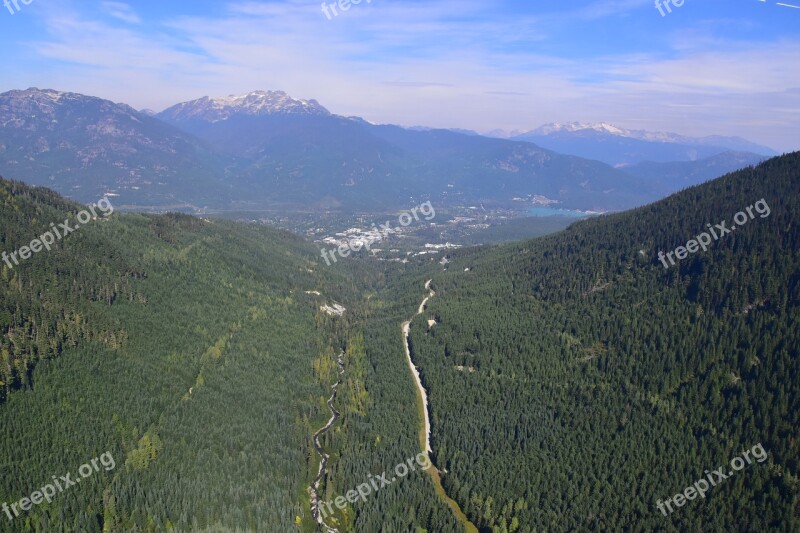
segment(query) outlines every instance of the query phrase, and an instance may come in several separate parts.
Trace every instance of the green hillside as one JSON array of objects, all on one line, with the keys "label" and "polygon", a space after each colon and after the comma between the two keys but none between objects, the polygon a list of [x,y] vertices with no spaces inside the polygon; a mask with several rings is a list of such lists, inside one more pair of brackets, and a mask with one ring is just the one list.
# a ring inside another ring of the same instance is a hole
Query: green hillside
[{"label": "green hillside", "polygon": [[[264,524],[276,531],[292,529],[297,514],[308,520],[306,486],[316,464],[309,445],[310,430],[326,417],[319,403],[326,391],[312,373],[312,359],[332,348],[334,330],[319,310],[319,302],[303,291],[321,288],[324,282],[315,271],[315,251],[292,235],[219,221],[205,221],[182,216],[112,215],[109,220],[98,220],[65,237],[51,252],[42,251],[12,270],[4,265],[0,290],[0,319],[4,405],[0,405],[1,447],[0,501],[12,503],[64,474],[107,451],[116,459],[116,469],[100,472],[13,521],[0,515],[1,531],[128,531],[245,530]],[[46,230],[49,222],[75,218],[77,207],[48,191],[2,181],[0,185],[3,250],[15,250]]]},{"label": "green hillside", "polygon": [[[307,490],[320,465],[310,437],[331,415],[325,402],[336,379],[336,354],[344,348],[346,371],[336,404],[344,419],[320,440],[331,455],[330,471],[343,469],[337,450],[349,437],[343,424],[385,408],[378,390],[365,391],[365,377],[374,371],[364,358],[364,305],[355,278],[366,288],[383,278],[359,263],[324,269],[317,248],[290,234],[256,226],[177,215],[114,214],[91,221],[59,241],[50,251],[43,250],[11,267],[1,263],[0,306],[0,428],[0,505],[7,503],[11,519],[0,509],[0,531],[315,531]],[[0,248],[11,254],[62,220],[73,224],[83,206],[65,200],[50,191],[0,179]],[[417,472],[369,503],[400,491],[404,510],[418,510],[416,517],[403,516],[399,522],[430,530],[453,530],[454,522],[427,477]],[[381,449],[360,451],[352,457],[364,465],[389,467],[415,456],[413,417],[384,431]],[[12,506],[69,472],[74,480],[81,465],[106,454],[114,463],[17,517]],[[335,302],[349,308],[342,318],[322,313],[319,306]],[[336,486],[332,478],[322,486],[325,499],[356,488]],[[411,390],[401,402],[414,402]]]},{"label": "green hillside", "polygon": [[[577,530],[688,531],[707,529],[725,531],[796,530],[799,524],[798,481],[800,363],[797,356],[800,291],[798,212],[800,154],[793,154],[686,191],[636,211],[580,222],[559,234],[527,242],[456,251],[447,266],[410,264],[385,271],[366,307],[366,352],[372,368],[365,385],[376,400],[368,415],[345,420],[347,438],[333,482],[339,487],[352,486],[364,477],[374,458],[396,427],[420,423],[406,392],[414,387],[403,357],[398,326],[416,312],[429,278],[436,293],[411,328],[412,350],[430,399],[433,454],[447,492],[482,531],[573,531]],[[712,225],[727,220],[763,198],[772,211],[764,219],[758,214],[735,232],[667,271],[658,260],[657,252],[672,250]],[[407,530],[407,523],[420,514],[397,494],[385,494],[357,506],[354,531]],[[756,461],[698,498],[664,516],[657,505],[759,444],[768,452],[764,462]]]},{"label": "green hillside", "polygon": [[[434,259],[414,259],[407,264],[353,260],[324,268],[315,247],[288,233],[255,226],[176,215],[115,214],[95,220],[12,268],[1,262],[0,307],[0,427],[0,503],[11,504],[108,451],[115,467],[99,470],[80,484],[10,521],[0,509],[0,531],[314,531],[308,489],[320,463],[310,437],[331,417],[326,402],[339,375],[335,356],[343,350],[344,369],[334,407],[342,416],[319,440],[331,459],[320,490],[323,501],[332,501],[411,460],[420,452],[420,412],[404,351],[401,324],[413,317],[409,344],[430,401],[433,455],[445,490],[482,532],[605,530],[796,530],[800,525],[798,307],[800,300],[800,178],[800,154],[792,154],[724,177],[631,212],[579,222],[557,234],[530,241],[451,252],[445,269]],[[463,529],[426,472],[416,470],[327,515],[326,523],[342,533],[376,531],[450,532]],[[50,227],[85,209],[46,190],[0,180],[0,251],[17,251]],[[657,253],[670,251],[748,207],[754,216],[708,247],[665,269]],[[758,448],[766,453],[695,499],[664,513],[657,507],[714,470]],[[343,317],[328,316],[319,306],[336,301],[348,308]],[[422,315],[415,316],[430,278],[435,292]]]},{"label": "green hillside", "polygon": [[[622,214],[580,222],[559,234],[524,243],[455,252],[447,269],[428,267],[389,283],[375,309],[366,350],[374,356],[376,386],[395,402],[402,392],[389,392],[401,379],[382,369],[399,359],[389,325],[411,315],[425,293],[422,285],[431,277],[436,294],[411,325],[413,352],[430,397],[434,458],[448,493],[483,531],[572,531],[576,530],[693,531],[704,529],[731,531],[797,530],[800,526],[800,433],[800,362],[798,358],[800,286],[800,154],[792,154],[685,191],[653,205]],[[727,220],[763,198],[771,211],[768,217],[756,217],[701,252],[666,270],[658,259],[658,251],[672,251],[711,225]],[[700,497],[664,514],[656,506],[720,466],[729,471],[729,462],[760,443],[769,455],[763,463],[753,462]],[[378,513],[367,513],[363,524],[377,525]],[[405,423],[392,409],[387,425]],[[367,443],[373,436],[365,427],[360,438]]]}]

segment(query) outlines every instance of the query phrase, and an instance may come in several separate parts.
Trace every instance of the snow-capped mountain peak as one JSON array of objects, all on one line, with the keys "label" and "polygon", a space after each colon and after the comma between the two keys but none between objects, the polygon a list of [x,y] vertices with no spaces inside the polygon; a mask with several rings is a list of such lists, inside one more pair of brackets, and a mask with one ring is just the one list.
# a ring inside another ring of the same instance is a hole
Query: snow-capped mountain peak
[{"label": "snow-capped mountain peak", "polygon": [[530,132],[531,134],[547,135],[558,132],[568,132],[572,133],[580,131],[590,130],[598,132],[603,132],[615,135],[625,136],[629,136],[630,131],[604,122],[594,123],[583,123],[579,122],[561,123],[556,122],[544,125]]},{"label": "snow-capped mountain peak", "polygon": [[771,148],[759,145],[742,138],[721,136],[691,137],[675,133],[628,129],[604,122],[585,123],[579,122],[546,124],[530,132],[512,137],[513,140],[532,142],[541,147],[562,153],[567,153],[590,159],[600,160],[614,166],[633,164],[644,161],[666,162],[673,161],[690,161],[715,155],[728,151],[747,152],[764,155],[776,155]]},{"label": "snow-capped mountain peak", "polygon": [[692,137],[670,132],[666,132],[626,129],[605,122],[591,123],[572,122],[570,123],[554,123],[548,124],[517,137],[534,136],[544,137],[556,134],[574,134],[580,136],[590,133],[604,135],[609,135],[653,143],[668,144],[675,144],[691,146],[718,146],[739,151],[749,151],[762,154],[777,155],[771,148],[755,144],[739,137],[712,136],[702,137]]},{"label": "snow-capped mountain peak", "polygon": [[254,91],[243,95],[231,95],[223,97],[212,98],[207,96],[196,100],[179,104],[164,111],[159,115],[175,120],[197,119],[209,122],[217,122],[226,120],[236,115],[257,116],[289,114],[312,115],[330,115],[329,111],[322,106],[315,100],[305,100],[293,98],[283,91]]}]

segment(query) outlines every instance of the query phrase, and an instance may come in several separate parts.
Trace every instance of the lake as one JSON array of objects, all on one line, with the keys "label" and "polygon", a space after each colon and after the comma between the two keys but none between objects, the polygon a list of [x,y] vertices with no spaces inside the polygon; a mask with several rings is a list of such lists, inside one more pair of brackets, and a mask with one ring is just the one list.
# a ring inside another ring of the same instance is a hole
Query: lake
[{"label": "lake", "polygon": [[537,206],[529,208],[526,212],[530,216],[536,217],[559,216],[578,218],[584,218],[590,216],[580,211]]}]

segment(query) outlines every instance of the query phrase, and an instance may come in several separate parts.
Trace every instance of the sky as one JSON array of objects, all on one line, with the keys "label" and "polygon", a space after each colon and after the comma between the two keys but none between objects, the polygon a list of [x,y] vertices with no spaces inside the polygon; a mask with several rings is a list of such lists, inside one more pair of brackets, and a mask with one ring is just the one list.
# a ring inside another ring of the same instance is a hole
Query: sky
[{"label": "sky", "polygon": [[335,114],[361,117],[376,123],[469,129],[484,133],[495,129],[528,131],[549,122],[605,122],[626,128],[674,132],[690,136],[735,135],[784,151],[800,150],[800,6],[800,0],[684,0],[680,7],[662,0],[660,10],[652,0],[483,0],[363,0],[343,11],[336,2],[315,0],[249,1],[203,0],[145,0],[128,2],[99,0],[17,0],[19,11],[10,0],[0,0],[0,91],[37,87],[82,93],[157,111],[194,98],[246,93],[256,90],[283,90],[296,98],[315,99]]}]

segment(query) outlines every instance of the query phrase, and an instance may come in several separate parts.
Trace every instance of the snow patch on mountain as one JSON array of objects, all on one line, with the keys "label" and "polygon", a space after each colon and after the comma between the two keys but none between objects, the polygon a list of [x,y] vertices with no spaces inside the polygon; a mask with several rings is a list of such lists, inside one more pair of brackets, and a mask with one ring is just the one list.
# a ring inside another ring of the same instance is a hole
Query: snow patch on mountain
[{"label": "snow patch on mountain", "polygon": [[603,122],[597,123],[582,123],[578,122],[564,123],[557,122],[544,125],[530,132],[531,134],[544,135],[560,132],[575,132],[589,130],[608,133],[615,135],[628,136],[629,131]]},{"label": "snow patch on mountain", "polygon": [[763,153],[773,152],[771,148],[757,145],[740,137],[711,136],[703,137],[692,137],[669,132],[654,132],[643,130],[632,130],[616,126],[605,122],[587,123],[578,122],[562,123],[557,122],[544,125],[520,136],[546,136],[559,133],[572,133],[579,134],[592,132],[611,135],[643,141],[659,143],[679,144],[691,146],[720,146],[735,150]]},{"label": "snow patch on mountain", "polygon": [[283,91],[254,91],[243,95],[231,95],[224,97],[212,98],[207,96],[196,100],[176,105],[162,112],[159,116],[165,116],[173,120],[197,119],[209,122],[218,122],[226,120],[234,116],[259,116],[289,114],[298,115],[318,115],[327,116],[331,113],[315,100],[305,100],[293,98]]}]

